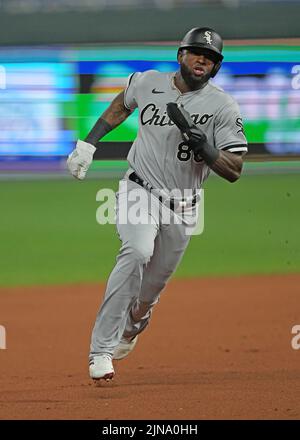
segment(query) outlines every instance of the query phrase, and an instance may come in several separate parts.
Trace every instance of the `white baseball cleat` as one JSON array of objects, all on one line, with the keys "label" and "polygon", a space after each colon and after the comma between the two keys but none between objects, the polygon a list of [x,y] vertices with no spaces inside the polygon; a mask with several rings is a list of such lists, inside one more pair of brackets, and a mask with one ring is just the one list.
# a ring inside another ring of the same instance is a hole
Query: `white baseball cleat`
[{"label": "white baseball cleat", "polygon": [[111,380],[114,376],[115,374],[112,362],[112,359],[110,355],[106,354],[100,354],[102,355],[97,355],[90,361],[89,370],[90,377],[95,380],[103,379],[107,381]]},{"label": "white baseball cleat", "polygon": [[120,360],[127,356],[134,348],[137,342],[138,336],[137,334],[133,339],[129,340],[123,337],[120,342],[118,346],[116,348],[114,352],[113,359],[116,360]]}]

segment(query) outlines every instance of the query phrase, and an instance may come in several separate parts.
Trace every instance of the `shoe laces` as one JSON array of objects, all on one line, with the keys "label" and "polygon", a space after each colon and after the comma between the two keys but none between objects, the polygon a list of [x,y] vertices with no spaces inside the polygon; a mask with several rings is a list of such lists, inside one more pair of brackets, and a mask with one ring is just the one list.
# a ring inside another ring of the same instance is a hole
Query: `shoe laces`
[{"label": "shoe laces", "polygon": [[94,363],[96,363],[103,362],[103,361],[111,363],[112,361],[112,357],[108,354],[100,354],[102,355],[95,356],[94,360],[93,358]]},{"label": "shoe laces", "polygon": [[130,344],[135,340],[136,336],[129,338],[122,337],[121,340],[121,342],[126,344]]}]

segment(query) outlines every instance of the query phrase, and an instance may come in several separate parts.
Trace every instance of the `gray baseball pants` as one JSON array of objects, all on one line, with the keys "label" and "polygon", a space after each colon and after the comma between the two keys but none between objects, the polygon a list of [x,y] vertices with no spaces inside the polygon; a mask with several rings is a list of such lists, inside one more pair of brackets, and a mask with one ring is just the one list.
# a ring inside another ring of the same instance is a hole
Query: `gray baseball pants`
[{"label": "gray baseball pants", "polygon": [[[167,282],[179,263],[190,240],[190,236],[186,232],[186,223],[174,224],[174,212],[163,206],[158,199],[147,190],[127,179],[122,179],[116,197],[116,224],[118,233],[122,243],[115,266],[110,275],[107,284],[103,302],[98,313],[92,334],[90,350],[90,358],[97,354],[107,353],[113,355],[115,347],[119,344],[122,336],[130,338],[143,331],[148,324],[151,316],[153,306],[158,302],[160,295]],[[134,214],[134,207],[129,200],[139,200],[139,208],[138,212],[140,223],[134,218],[128,218],[129,214]],[[143,197],[136,198],[137,193]],[[195,214],[193,214],[193,222],[195,222]]]}]

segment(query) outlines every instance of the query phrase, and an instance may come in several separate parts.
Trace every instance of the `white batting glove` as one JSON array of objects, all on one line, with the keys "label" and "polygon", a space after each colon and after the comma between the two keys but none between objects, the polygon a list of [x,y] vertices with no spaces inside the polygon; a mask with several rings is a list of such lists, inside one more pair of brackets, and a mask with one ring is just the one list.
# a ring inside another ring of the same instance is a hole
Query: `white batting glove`
[{"label": "white batting glove", "polygon": [[68,157],[67,162],[67,166],[71,174],[76,178],[80,180],[83,180],[89,167],[92,162],[94,153],[95,153],[96,149],[93,145],[88,143],[84,141],[78,140],[75,148],[72,153]]}]

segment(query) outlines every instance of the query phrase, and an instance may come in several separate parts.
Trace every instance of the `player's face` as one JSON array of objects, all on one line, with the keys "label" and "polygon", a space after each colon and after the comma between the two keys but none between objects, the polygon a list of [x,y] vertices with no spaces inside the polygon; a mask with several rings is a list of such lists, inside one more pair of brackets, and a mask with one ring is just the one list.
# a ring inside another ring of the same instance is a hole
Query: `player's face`
[{"label": "player's face", "polygon": [[196,48],[191,49],[185,49],[179,52],[178,60],[180,65],[180,71],[183,78],[186,83],[190,89],[197,89],[203,85],[204,83],[208,81],[211,72],[214,66],[215,62],[210,52],[202,49]]}]

